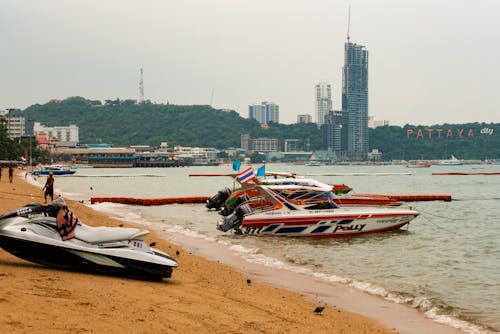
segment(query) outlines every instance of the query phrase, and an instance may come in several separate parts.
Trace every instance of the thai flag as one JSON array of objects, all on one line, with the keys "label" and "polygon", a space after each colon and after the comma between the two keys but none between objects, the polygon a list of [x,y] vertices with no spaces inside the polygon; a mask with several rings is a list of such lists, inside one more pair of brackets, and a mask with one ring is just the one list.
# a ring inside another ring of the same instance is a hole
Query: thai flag
[{"label": "thai flag", "polygon": [[237,175],[239,182],[242,184],[248,183],[256,177],[252,167],[248,167]]}]

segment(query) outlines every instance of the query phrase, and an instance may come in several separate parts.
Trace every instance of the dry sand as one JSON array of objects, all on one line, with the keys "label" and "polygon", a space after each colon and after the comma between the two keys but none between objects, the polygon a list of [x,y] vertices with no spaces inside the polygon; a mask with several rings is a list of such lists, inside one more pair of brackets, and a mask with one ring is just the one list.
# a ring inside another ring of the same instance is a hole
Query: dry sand
[{"label": "dry sand", "polygon": [[[351,292],[340,293],[341,287],[316,281],[305,287],[303,278],[278,271],[271,272],[252,266],[241,272],[231,265],[208,260],[191,251],[161,239],[157,234],[153,233],[145,240],[158,242],[155,247],[172,255],[179,261],[179,267],[174,270],[172,278],[157,282],[145,281],[53,269],[22,260],[0,249],[0,333],[232,333],[411,333],[413,328],[431,333],[454,333],[458,332],[447,327],[436,324],[417,312],[403,306],[398,306],[409,310],[410,316],[391,309],[391,305],[380,298]],[[9,183],[5,171],[0,181],[0,213],[17,208],[29,202],[43,203],[42,190],[25,182],[22,177],[15,177],[13,183]],[[82,204],[65,199],[72,211],[87,225],[119,226],[125,224],[98,212]],[[329,304],[321,315],[314,314],[313,309],[320,304],[320,300]],[[197,253],[203,253],[203,249],[197,248]],[[410,317],[409,321],[397,317]],[[225,263],[231,263],[231,259],[226,258]],[[388,309],[388,315],[380,317]],[[324,290],[324,295],[315,294]],[[246,282],[251,275],[251,283]]]}]

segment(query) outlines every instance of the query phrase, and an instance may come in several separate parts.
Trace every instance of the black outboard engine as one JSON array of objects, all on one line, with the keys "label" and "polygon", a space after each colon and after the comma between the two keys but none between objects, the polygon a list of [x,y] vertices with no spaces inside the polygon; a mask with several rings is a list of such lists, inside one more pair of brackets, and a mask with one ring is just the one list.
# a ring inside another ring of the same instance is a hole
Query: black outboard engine
[{"label": "black outboard engine", "polygon": [[219,191],[213,196],[209,199],[207,200],[206,207],[209,209],[214,209],[219,210],[223,205],[227,199],[231,194],[232,193],[230,189],[226,187],[226,188],[223,189]]},{"label": "black outboard engine", "polygon": [[235,209],[237,207],[241,204],[245,202],[249,201],[249,196],[245,193],[242,195],[241,195],[232,201],[233,202],[227,205],[224,205],[223,209],[218,213],[222,215],[223,216],[227,216],[231,214]]},{"label": "black outboard engine", "polygon": [[237,228],[241,225],[244,216],[252,212],[252,207],[248,204],[242,204],[235,209],[233,214],[231,216],[225,217],[223,219],[222,223],[218,224],[217,227],[220,231],[225,232],[229,231],[230,229]]}]

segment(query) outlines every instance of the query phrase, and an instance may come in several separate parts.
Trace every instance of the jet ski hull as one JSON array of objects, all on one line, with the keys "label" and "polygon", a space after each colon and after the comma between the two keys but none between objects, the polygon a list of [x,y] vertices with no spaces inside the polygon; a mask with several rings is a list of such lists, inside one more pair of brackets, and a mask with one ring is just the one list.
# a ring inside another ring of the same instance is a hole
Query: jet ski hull
[{"label": "jet ski hull", "polygon": [[0,247],[19,258],[46,266],[70,270],[90,272],[134,278],[153,280],[160,280],[163,278],[171,278],[173,267],[158,264],[139,261],[133,259],[88,252],[46,244],[0,235]]},{"label": "jet ski hull", "polygon": [[[62,215],[66,209],[60,209],[64,204],[63,200],[44,206],[30,204],[0,216],[0,247],[18,257],[32,262],[53,267],[66,269],[100,273],[137,278],[158,280],[171,277],[173,269],[178,266],[177,261],[164,252],[151,247],[145,243],[144,238],[150,231],[133,228],[107,227],[92,227],[79,222],[69,210],[66,217]],[[60,234],[65,231],[59,223],[67,221],[75,222],[70,238],[62,239],[69,234]]]}]

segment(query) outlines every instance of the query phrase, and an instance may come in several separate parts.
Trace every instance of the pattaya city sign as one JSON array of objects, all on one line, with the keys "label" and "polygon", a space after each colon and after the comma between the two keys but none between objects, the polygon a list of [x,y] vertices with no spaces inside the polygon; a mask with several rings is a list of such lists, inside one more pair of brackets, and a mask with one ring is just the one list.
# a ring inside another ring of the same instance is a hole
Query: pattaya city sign
[{"label": "pattaya city sign", "polygon": [[[451,129],[433,128],[426,128],[424,129],[407,129],[406,134],[407,138],[438,138],[436,139],[443,138],[470,138],[474,137],[474,132],[472,128],[467,130],[462,128]],[[493,135],[494,129],[485,127],[487,128],[483,128],[479,131],[481,135]]]}]

